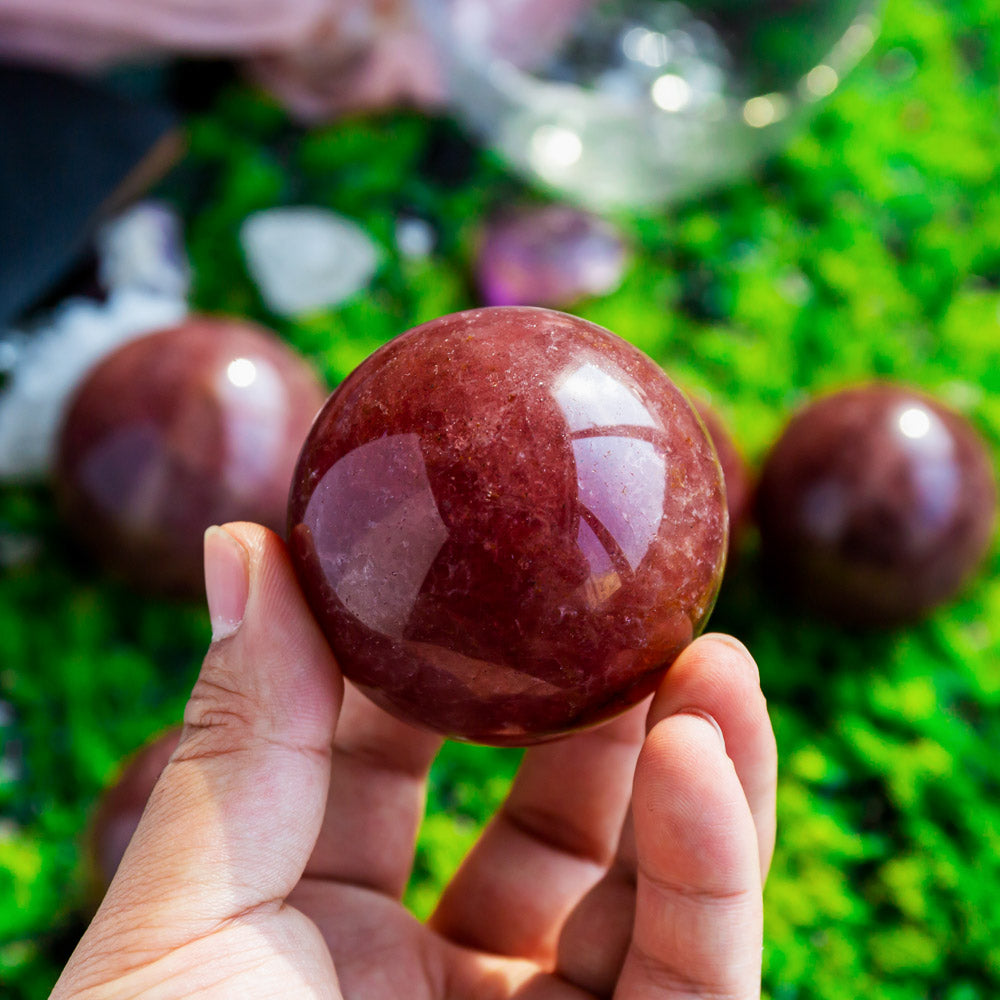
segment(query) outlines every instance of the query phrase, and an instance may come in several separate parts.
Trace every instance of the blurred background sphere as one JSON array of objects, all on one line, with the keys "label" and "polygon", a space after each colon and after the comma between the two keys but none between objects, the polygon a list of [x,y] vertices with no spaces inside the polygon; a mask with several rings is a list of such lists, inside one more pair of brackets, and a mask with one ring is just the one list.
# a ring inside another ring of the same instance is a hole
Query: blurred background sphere
[{"label": "blurred background sphere", "polygon": [[879,0],[564,0],[420,0],[429,31],[436,41],[455,109],[460,117],[515,168],[564,195],[595,209],[662,204],[703,191],[738,175],[781,145],[814,105],[834,91],[845,74],[872,47],[877,31]]}]

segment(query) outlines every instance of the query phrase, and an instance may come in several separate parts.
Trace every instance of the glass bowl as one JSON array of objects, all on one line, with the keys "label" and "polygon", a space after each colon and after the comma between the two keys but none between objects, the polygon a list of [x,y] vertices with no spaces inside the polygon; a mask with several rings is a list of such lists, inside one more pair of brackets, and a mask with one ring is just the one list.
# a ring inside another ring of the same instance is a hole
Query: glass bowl
[{"label": "glass bowl", "polygon": [[879,0],[573,0],[420,0],[426,25],[435,41],[457,115],[517,170],[572,199],[596,209],[662,204],[707,189],[741,174],[782,145],[817,102],[828,96],[876,40]]}]

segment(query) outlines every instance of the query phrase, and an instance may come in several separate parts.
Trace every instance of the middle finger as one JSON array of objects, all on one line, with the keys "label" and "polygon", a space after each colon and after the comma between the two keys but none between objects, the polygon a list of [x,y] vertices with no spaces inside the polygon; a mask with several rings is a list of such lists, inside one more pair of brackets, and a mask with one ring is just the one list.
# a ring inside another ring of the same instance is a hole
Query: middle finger
[{"label": "middle finger", "polygon": [[334,742],[328,798],[320,834],[303,877],[363,886],[398,899],[402,895],[412,869],[416,836],[424,810],[428,771],[442,742],[442,736],[399,722],[347,683],[343,707]]},{"label": "middle finger", "polygon": [[528,750],[507,799],[444,892],[430,925],[455,942],[495,954],[533,959],[543,966],[553,965],[561,924],[578,901],[602,875],[614,854],[629,801],[633,772],[644,734],[647,700],[605,726]]}]

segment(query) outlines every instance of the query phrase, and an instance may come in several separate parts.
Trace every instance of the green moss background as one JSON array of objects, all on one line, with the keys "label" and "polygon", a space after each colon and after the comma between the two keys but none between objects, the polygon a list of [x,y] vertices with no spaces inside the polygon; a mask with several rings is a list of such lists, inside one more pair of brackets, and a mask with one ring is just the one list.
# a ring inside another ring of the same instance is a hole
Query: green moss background
[{"label": "green moss background", "polygon": [[[1000,4],[995,0],[894,0],[875,50],[788,150],[753,178],[668,212],[621,220],[637,251],[622,290],[577,311],[623,335],[664,363],[677,380],[711,399],[750,458],[758,462],[793,408],[818,391],[876,375],[922,385],[970,417],[1000,457]],[[712,626],[743,637],[759,659],[781,754],[778,851],[766,895],[765,991],[772,999],[970,1000],[1000,996],[1000,568],[995,549],[978,580],[954,603],[917,628],[885,634],[856,635],[801,619],[760,588],[752,540],[736,574],[728,581]],[[280,111],[248,92],[232,89],[190,125],[190,154],[161,190],[185,215],[199,308],[253,316],[273,326],[312,359],[333,385],[380,343],[418,321],[477,303],[468,270],[481,217],[491,205],[529,193],[446,122],[408,114],[353,120],[303,134]],[[104,579],[68,546],[45,489],[0,491],[0,532],[38,539],[38,554],[0,579],[0,696],[12,709],[0,725],[0,995],[13,998],[43,998],[82,927],[86,882],[78,845],[93,803],[125,754],[179,717],[209,634],[203,609],[144,600]],[[299,201],[327,205],[360,221],[384,247],[383,266],[369,291],[339,308],[292,324],[269,315],[246,275],[236,240],[240,220],[256,209]],[[503,794],[518,753],[448,745],[436,766],[410,902],[421,914]],[[429,260],[405,260],[394,251],[394,220],[404,210],[432,220],[440,240]]]}]

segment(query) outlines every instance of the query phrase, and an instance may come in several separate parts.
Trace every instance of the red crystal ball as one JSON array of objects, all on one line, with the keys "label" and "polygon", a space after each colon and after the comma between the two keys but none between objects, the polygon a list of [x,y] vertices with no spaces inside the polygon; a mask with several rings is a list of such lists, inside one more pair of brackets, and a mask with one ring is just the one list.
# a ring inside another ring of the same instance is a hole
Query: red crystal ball
[{"label": "red crystal ball", "polygon": [[308,364],[275,336],[246,322],[201,317],[138,339],[115,350],[88,374],[70,405],[60,433],[56,470],[56,493],[65,517],[85,547],[113,573],[144,589],[194,598],[203,595],[202,538],[207,526],[235,520],[253,520],[280,531],[284,530],[288,491],[299,447],[327,394]]},{"label": "red crystal ball", "polygon": [[346,676],[378,704],[399,717],[460,739],[497,745],[527,745],[607,720],[652,692],[665,669],[703,627],[717,595],[726,553],[727,513],[721,469],[703,427],[680,391],[650,359],[614,334],[581,319],[538,308],[494,307],[445,316],[399,336],[365,361],[327,401],[305,443],[295,476],[289,510],[289,542],[304,592]]},{"label": "red crystal ball", "polygon": [[897,625],[918,620],[940,603],[954,596],[985,555],[991,538],[996,508],[994,474],[986,447],[966,420],[920,392],[892,384],[875,384],[848,389],[817,401],[794,417],[766,459],[757,496],[757,513],[766,563],[774,580],[812,609],[835,620],[871,626]]}]

